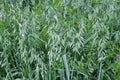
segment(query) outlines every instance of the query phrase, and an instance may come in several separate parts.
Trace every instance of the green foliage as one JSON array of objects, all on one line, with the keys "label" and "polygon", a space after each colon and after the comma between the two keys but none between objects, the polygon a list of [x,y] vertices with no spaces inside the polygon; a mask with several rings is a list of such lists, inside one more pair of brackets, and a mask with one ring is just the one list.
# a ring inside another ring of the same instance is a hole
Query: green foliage
[{"label": "green foliage", "polygon": [[117,59],[116,56],[120,51],[120,14],[120,0],[1,0],[0,3],[0,80],[119,80],[120,70],[120,59]]}]

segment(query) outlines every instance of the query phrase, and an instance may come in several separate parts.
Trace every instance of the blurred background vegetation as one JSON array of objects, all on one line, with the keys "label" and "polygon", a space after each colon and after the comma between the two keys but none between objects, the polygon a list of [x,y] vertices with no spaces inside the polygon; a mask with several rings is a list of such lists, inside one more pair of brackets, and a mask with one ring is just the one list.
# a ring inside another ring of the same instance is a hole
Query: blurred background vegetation
[{"label": "blurred background vegetation", "polygon": [[120,53],[120,0],[0,0],[0,80],[120,80],[120,59],[116,59],[116,55]]}]

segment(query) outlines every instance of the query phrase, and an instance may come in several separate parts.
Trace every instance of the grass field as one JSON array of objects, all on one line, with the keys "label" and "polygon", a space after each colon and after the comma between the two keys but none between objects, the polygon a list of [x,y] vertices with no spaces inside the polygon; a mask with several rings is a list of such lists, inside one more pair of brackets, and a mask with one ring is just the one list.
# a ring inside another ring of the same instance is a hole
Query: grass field
[{"label": "grass field", "polygon": [[0,0],[0,80],[120,80],[120,40],[120,0]]}]

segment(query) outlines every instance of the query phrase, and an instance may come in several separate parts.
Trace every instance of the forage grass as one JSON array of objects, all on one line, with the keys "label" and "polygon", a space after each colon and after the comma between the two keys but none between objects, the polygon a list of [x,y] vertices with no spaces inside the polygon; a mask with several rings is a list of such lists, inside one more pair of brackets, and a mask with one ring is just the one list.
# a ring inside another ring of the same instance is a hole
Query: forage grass
[{"label": "forage grass", "polygon": [[120,36],[120,0],[0,0],[0,80],[119,80],[120,70],[120,61],[119,57],[120,49],[120,40],[119,42]]}]

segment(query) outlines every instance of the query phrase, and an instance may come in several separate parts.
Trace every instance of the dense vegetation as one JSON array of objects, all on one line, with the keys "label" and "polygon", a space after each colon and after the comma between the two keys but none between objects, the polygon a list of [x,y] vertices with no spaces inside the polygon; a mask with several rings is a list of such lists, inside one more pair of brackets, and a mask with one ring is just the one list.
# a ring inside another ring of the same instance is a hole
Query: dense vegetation
[{"label": "dense vegetation", "polygon": [[120,80],[120,59],[116,57],[120,52],[120,0],[0,0],[0,80]]}]

